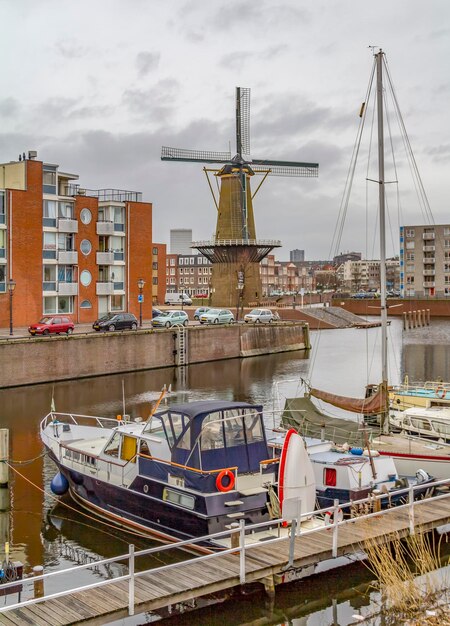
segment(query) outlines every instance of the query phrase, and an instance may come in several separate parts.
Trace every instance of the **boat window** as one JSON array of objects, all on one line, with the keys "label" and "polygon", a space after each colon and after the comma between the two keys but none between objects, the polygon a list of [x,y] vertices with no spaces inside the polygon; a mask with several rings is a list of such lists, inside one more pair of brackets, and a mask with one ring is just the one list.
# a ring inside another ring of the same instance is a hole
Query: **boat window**
[{"label": "boat window", "polygon": [[180,492],[176,491],[166,488],[163,493],[163,500],[182,506],[191,510],[193,510],[195,505],[195,497],[187,495]]},{"label": "boat window", "polygon": [[337,477],[336,469],[332,468],[325,468],[324,471],[324,485],[326,486],[335,487],[336,485],[336,475]]},{"label": "boat window", "polygon": [[222,421],[218,417],[220,418],[220,413],[211,413],[203,422],[201,436],[201,450],[208,450],[220,448],[224,448],[224,443],[222,425]]},{"label": "boat window", "polygon": [[432,421],[432,425],[435,431],[440,434],[446,436],[450,436],[450,425],[440,422],[436,421]]},{"label": "boat window", "polygon": [[110,456],[117,457],[118,457],[119,452],[120,438],[120,433],[116,432],[115,433],[112,438],[105,447],[104,449],[104,453]]},{"label": "boat window", "polygon": [[240,415],[235,417],[230,417],[230,415],[235,414],[235,416],[237,411],[233,410],[234,411],[225,411],[224,413],[227,418],[224,422],[225,435],[226,447],[232,447],[237,446],[245,444],[244,430],[242,417]]},{"label": "boat window", "polygon": [[163,426],[161,418],[152,417],[149,421],[144,430],[144,433],[151,434],[151,436],[160,438],[166,440],[166,435],[165,430]]},{"label": "boat window", "polygon": [[411,425],[416,428],[418,429],[427,430],[431,430],[431,426],[429,422],[426,420],[411,418]]},{"label": "boat window", "polygon": [[178,413],[170,413],[170,417],[172,426],[173,436],[176,441],[180,436],[183,430],[184,426],[184,422],[183,415]]},{"label": "boat window", "polygon": [[124,435],[122,439],[121,454],[121,459],[125,461],[130,461],[136,463],[137,443],[137,439],[128,435]]},{"label": "boat window", "polygon": [[191,436],[191,431],[190,427],[188,427],[181,440],[177,443],[177,448],[186,450],[190,450],[191,446],[190,444]]},{"label": "boat window", "polygon": [[146,456],[151,456],[151,455],[148,443],[146,440],[142,439],[141,439],[139,443],[139,454],[148,455]]},{"label": "boat window", "polygon": [[263,430],[261,420],[261,416],[262,417],[260,413],[253,413],[255,414],[248,415],[244,417],[245,428],[246,432],[247,443],[251,443],[265,440],[264,439],[263,434]]}]

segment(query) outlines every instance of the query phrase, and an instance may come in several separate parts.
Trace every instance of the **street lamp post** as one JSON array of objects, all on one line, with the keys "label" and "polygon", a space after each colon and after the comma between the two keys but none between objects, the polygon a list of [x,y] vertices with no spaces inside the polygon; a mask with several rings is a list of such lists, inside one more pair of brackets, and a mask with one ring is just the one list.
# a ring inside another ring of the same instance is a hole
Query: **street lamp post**
[{"label": "street lamp post", "polygon": [[138,297],[139,305],[139,326],[142,327],[142,306],[144,297],[143,294],[143,290],[145,283],[144,279],[140,278],[139,277],[137,285],[138,284],[139,293]]},{"label": "street lamp post", "polygon": [[16,286],[16,282],[11,278],[8,283],[8,289],[10,297],[9,302],[10,324],[10,333],[9,331],[10,336],[13,336],[13,298],[13,293]]}]

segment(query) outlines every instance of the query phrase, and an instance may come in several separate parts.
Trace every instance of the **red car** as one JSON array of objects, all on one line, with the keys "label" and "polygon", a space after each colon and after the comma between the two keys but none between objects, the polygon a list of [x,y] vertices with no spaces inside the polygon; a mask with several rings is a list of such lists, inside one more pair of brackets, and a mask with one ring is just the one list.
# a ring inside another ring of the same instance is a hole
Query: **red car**
[{"label": "red car", "polygon": [[38,335],[36,334],[48,335],[52,333],[58,334],[63,333],[72,334],[74,329],[74,324],[69,318],[61,316],[45,316],[37,324],[33,324],[29,326],[28,330],[31,335]]}]

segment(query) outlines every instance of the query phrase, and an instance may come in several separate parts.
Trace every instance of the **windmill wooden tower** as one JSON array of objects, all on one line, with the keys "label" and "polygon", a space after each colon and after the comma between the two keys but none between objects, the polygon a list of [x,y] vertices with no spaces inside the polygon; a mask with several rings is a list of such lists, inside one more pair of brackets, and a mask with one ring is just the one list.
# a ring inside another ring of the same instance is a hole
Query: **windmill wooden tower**
[{"label": "windmill wooden tower", "polygon": [[[210,287],[212,305],[223,307],[246,306],[261,299],[261,283],[259,263],[272,249],[281,245],[279,240],[257,240],[253,208],[253,199],[268,175],[304,177],[317,177],[319,164],[265,159],[252,159],[250,155],[250,89],[236,87],[236,154],[233,158],[230,152],[201,151],[162,147],[161,160],[222,164],[221,169],[212,169],[204,168],[218,213],[215,238],[210,241],[194,242],[192,247],[197,249],[213,263]],[[211,172],[220,179],[220,189],[218,201],[215,196],[209,177]],[[250,179],[256,174],[265,176],[254,193],[251,192]]]}]

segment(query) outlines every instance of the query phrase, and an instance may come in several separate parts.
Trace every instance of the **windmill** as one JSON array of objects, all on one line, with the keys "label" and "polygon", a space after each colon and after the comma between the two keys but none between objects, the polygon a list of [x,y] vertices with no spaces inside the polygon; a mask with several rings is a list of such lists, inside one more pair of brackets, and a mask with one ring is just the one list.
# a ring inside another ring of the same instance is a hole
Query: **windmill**
[{"label": "windmill", "polygon": [[[250,155],[250,89],[236,87],[236,153],[233,158],[231,152],[201,151],[162,147],[161,160],[218,164],[223,166],[219,169],[204,169],[218,214],[215,239],[208,241],[194,242],[192,247],[197,249],[213,263],[210,285],[211,300],[212,306],[246,306],[252,303],[257,303],[261,297],[261,282],[259,264],[273,248],[281,246],[281,242],[276,240],[257,240],[253,208],[253,199],[268,175],[303,177],[318,177],[318,163],[310,163],[264,159],[252,159]],[[212,171],[220,180],[219,200],[215,197],[209,176]],[[251,193],[250,180],[255,175],[264,175],[255,192]]]}]

